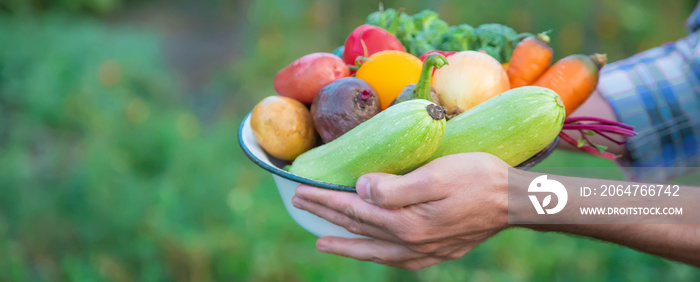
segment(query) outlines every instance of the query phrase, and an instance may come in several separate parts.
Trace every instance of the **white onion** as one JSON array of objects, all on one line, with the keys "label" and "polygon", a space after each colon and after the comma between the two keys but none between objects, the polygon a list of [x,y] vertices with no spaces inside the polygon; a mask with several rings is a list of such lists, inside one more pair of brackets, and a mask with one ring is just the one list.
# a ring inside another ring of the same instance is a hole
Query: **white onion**
[{"label": "white onion", "polygon": [[447,57],[449,64],[441,68],[436,70],[433,76],[433,86],[437,93],[439,98],[439,104],[447,109],[448,115],[455,116],[493,97],[510,89],[510,84],[506,73],[501,65],[497,60],[486,54],[474,51],[463,51],[454,54]]}]

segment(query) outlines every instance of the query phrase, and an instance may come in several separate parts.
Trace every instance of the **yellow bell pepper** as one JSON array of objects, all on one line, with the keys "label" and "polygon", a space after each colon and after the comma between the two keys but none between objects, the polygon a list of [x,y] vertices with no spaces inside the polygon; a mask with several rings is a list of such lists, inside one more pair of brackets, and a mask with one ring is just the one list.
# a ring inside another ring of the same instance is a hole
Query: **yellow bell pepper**
[{"label": "yellow bell pepper", "polygon": [[417,83],[419,79],[422,67],[422,61],[418,58],[406,52],[391,50],[377,52],[370,56],[368,61],[364,62],[357,71],[356,76],[370,84],[375,90],[379,98],[382,110],[386,109],[407,85]]}]

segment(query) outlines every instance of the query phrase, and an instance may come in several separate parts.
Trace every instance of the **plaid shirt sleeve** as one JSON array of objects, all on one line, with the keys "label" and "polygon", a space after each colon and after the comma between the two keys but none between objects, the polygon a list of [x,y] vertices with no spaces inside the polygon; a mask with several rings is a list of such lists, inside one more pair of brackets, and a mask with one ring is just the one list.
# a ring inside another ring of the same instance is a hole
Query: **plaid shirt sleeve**
[{"label": "plaid shirt sleeve", "polygon": [[[696,9],[686,23],[692,33],[686,37],[643,52],[629,58],[605,66],[601,71],[597,90],[608,100],[620,121],[634,126],[638,134],[630,139],[627,145],[630,155],[619,162],[627,168],[630,178],[638,180],[665,181],[686,173],[698,166],[700,159],[700,33],[700,18]],[[659,167],[656,174],[643,174],[635,173],[634,167]]]}]

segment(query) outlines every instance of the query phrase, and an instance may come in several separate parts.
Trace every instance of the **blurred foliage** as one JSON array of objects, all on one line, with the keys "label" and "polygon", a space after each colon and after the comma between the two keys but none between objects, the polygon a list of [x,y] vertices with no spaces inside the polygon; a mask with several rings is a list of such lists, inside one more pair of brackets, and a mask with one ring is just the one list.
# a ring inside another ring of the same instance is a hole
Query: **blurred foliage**
[{"label": "blurred foliage", "polygon": [[13,12],[34,12],[48,10],[58,10],[73,14],[85,14],[106,15],[113,14],[120,11],[124,8],[131,4],[149,1],[147,0],[4,0],[0,2],[0,8]]},{"label": "blurred foliage", "polygon": [[[0,89],[0,254],[1,281],[131,281],[307,281],[355,281],[364,279],[402,281],[579,280],[698,281],[699,270],[611,244],[554,233],[538,233],[521,229],[508,230],[483,244],[463,258],[415,273],[319,253],[313,247],[316,238],[294,223],[286,213],[269,174],[249,162],[238,149],[236,132],[239,122],[258,100],[274,93],[270,82],[277,70],[306,53],[332,50],[377,7],[377,2],[276,0],[215,2],[221,17],[235,17],[240,9],[246,15],[242,26],[232,26],[243,55],[232,58],[229,67],[217,70],[197,96],[182,91],[179,78],[163,55],[163,31],[132,23],[114,24],[114,17],[127,16],[136,1],[101,0],[21,1],[0,1]],[[613,61],[685,35],[683,22],[694,4],[689,1],[489,1],[406,1],[384,1],[386,7],[405,7],[411,14],[425,8],[436,9],[449,24],[498,22],[508,24],[519,32],[551,30],[556,58],[573,53],[607,52]],[[557,152],[541,166],[613,166],[612,162],[568,152]],[[181,5],[184,1],[152,2],[157,7]],[[109,20],[99,18],[100,14],[111,14]]]}]

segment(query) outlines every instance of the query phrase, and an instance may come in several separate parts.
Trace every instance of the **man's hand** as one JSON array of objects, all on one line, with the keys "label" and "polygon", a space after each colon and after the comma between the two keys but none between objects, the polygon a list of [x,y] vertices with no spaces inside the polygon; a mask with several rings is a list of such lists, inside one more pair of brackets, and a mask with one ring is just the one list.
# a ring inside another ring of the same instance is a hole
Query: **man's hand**
[{"label": "man's hand", "polygon": [[301,185],[297,188],[293,203],[295,207],[308,211],[344,228],[353,233],[376,239],[350,239],[326,236],[319,238],[316,244],[319,251],[414,270],[425,268],[448,260],[460,258],[479,244],[507,227],[507,173],[508,165],[493,155],[482,153],[468,153],[442,157],[404,176],[376,173],[364,175],[357,182],[357,194],[333,191]]}]

